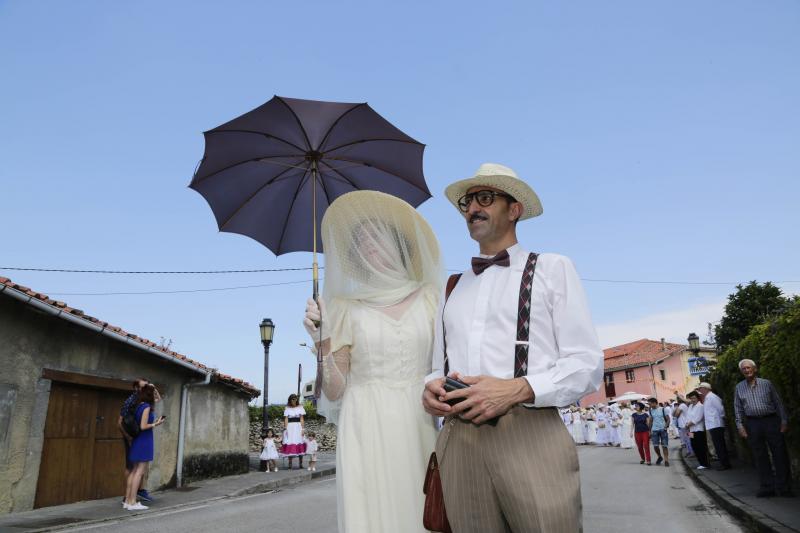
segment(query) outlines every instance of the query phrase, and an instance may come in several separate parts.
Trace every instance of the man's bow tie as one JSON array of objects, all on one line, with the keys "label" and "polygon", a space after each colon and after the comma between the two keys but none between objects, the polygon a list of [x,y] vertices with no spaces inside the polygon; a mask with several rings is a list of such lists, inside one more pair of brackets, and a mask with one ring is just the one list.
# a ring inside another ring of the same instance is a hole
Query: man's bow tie
[{"label": "man's bow tie", "polygon": [[510,258],[507,250],[504,250],[493,257],[489,258],[477,257],[473,257],[471,263],[473,272],[477,275],[479,275],[485,271],[489,266],[494,265],[505,267],[510,266]]}]

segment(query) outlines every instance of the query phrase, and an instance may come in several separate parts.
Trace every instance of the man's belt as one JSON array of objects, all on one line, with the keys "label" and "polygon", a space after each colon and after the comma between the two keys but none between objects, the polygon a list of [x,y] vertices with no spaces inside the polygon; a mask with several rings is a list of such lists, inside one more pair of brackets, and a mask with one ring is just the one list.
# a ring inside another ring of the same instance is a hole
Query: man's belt
[{"label": "man's belt", "polygon": [[777,416],[777,413],[772,413],[761,415],[747,415],[748,420],[749,419],[762,419]]}]

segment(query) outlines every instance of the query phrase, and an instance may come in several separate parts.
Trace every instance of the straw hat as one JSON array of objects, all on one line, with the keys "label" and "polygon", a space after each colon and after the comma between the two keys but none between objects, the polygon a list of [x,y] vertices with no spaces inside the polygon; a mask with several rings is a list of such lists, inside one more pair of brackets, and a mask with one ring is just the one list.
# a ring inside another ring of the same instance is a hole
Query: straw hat
[{"label": "straw hat", "polygon": [[712,390],[712,388],[710,384],[706,382],[702,382],[698,385],[698,389],[702,388],[706,388],[710,390]]},{"label": "straw hat", "polygon": [[540,199],[530,186],[519,178],[513,170],[508,167],[494,163],[484,163],[479,168],[475,175],[469,178],[453,183],[446,188],[445,194],[449,201],[461,212],[458,206],[458,200],[467,193],[470,188],[477,186],[484,186],[496,188],[512,196],[523,205],[523,212],[519,220],[523,220],[539,216],[543,211]]}]

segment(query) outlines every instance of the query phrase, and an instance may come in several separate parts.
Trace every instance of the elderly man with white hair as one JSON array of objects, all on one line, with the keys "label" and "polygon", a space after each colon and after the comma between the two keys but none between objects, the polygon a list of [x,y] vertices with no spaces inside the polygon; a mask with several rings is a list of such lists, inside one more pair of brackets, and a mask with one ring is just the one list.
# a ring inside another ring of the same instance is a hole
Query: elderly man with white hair
[{"label": "elderly man with white hair", "polygon": [[720,397],[713,392],[710,383],[703,382],[698,385],[697,389],[703,400],[702,404],[704,413],[705,428],[710,434],[717,457],[721,464],[721,470],[727,470],[731,468],[725,437],[725,413],[723,403]]},{"label": "elderly man with white hair", "polygon": [[[756,492],[756,497],[786,496],[793,496],[790,484],[789,458],[783,434],[788,430],[788,416],[777,390],[769,380],[757,377],[757,365],[753,360],[744,359],[739,362],[739,368],[745,379],[736,385],[734,402],[736,423],[740,435],[747,440],[752,451],[760,474],[760,489]],[[767,447],[772,457],[771,466]]]}]

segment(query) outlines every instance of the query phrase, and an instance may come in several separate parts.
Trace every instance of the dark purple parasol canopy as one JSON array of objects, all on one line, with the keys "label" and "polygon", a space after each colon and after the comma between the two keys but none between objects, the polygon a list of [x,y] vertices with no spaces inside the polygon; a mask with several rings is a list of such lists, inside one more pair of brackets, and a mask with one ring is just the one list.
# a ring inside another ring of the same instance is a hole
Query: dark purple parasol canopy
[{"label": "dark purple parasol canopy", "polygon": [[316,238],[323,212],[339,195],[356,190],[377,190],[399,197],[416,207],[431,196],[423,175],[422,160],[424,146],[395,127],[364,103],[343,103],[294,99],[275,96],[264,105],[205,133],[205,154],[189,186],[206,199],[215,216],[220,230],[250,236],[278,255],[292,251],[317,251]]}]

